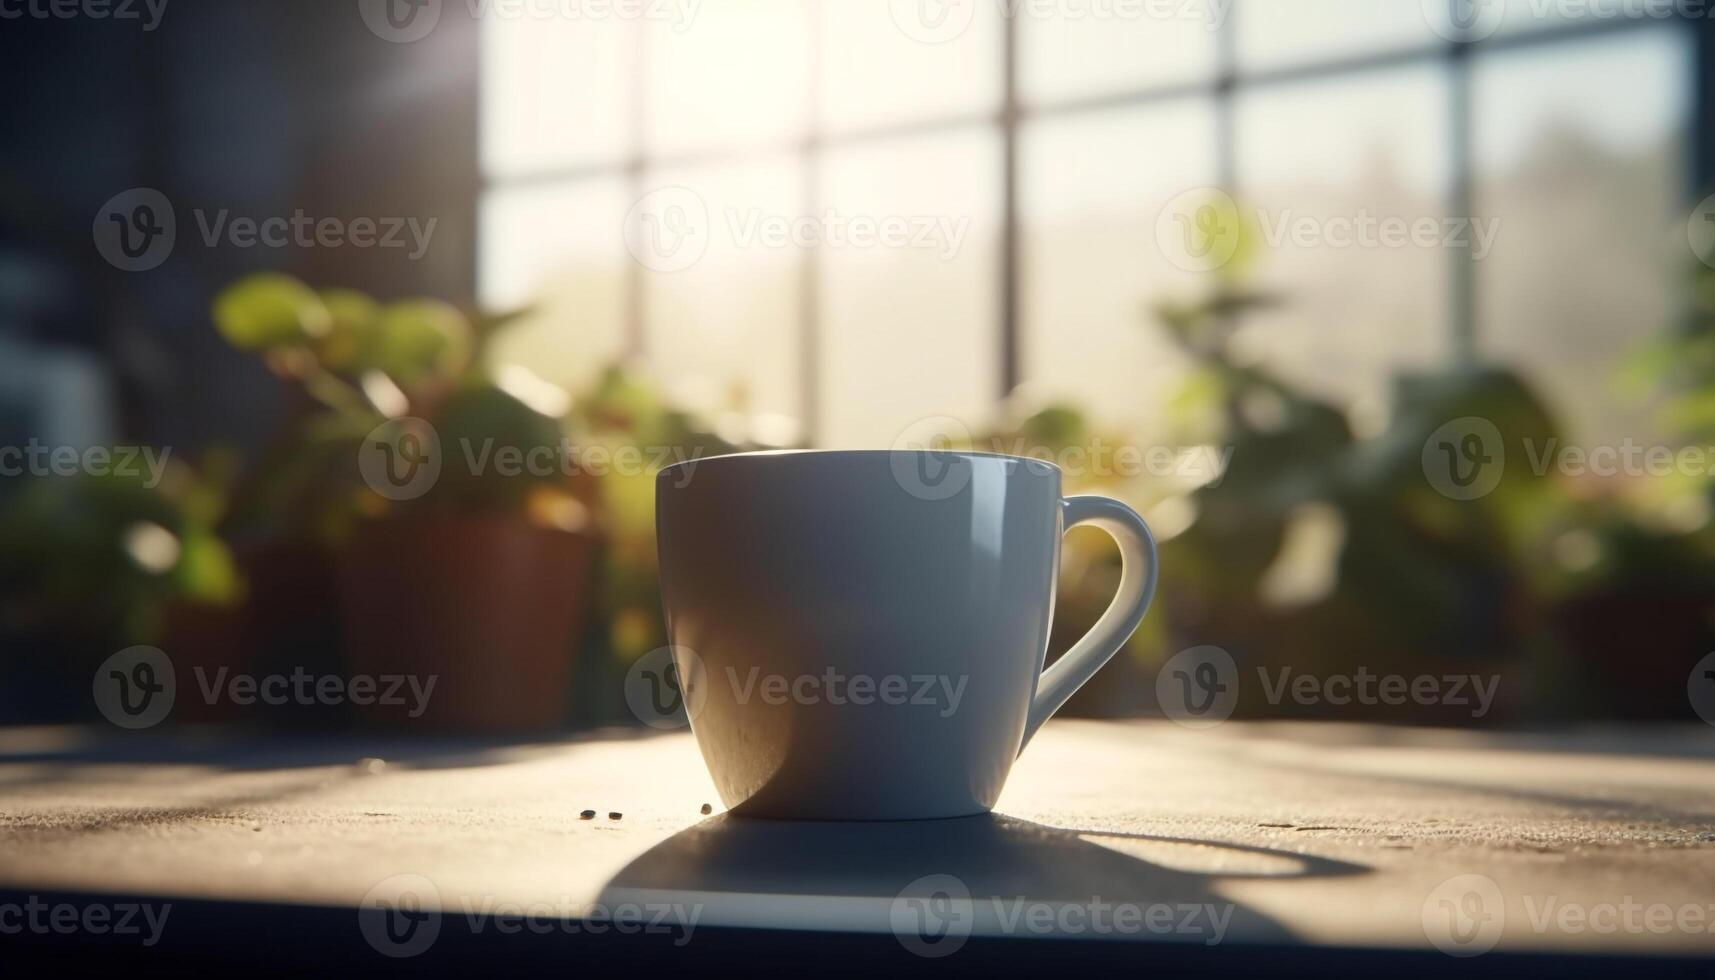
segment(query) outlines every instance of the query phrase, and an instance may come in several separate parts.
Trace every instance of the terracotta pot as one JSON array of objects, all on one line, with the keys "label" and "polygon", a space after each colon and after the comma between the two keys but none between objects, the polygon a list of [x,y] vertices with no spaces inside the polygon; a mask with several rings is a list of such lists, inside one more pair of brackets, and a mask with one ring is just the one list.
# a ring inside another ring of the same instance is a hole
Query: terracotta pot
[{"label": "terracotta pot", "polygon": [[1584,687],[1582,702],[1573,706],[1579,715],[1644,720],[1690,720],[1693,716],[1685,693],[1690,668],[1715,645],[1715,596],[1706,589],[1673,589],[1665,586],[1656,592],[1609,593],[1586,596],[1564,602],[1556,610],[1572,670]]},{"label": "terracotta pot", "polygon": [[[330,548],[283,537],[235,546],[235,553],[248,585],[245,652],[240,669],[259,676],[291,674],[298,669],[315,676],[338,675],[345,669],[340,654],[342,646],[336,559]],[[320,730],[343,724],[348,710],[344,705],[296,702],[283,705],[251,705],[242,713],[245,718],[274,727]]]},{"label": "terracotta pot", "polygon": [[172,721],[193,723],[230,722],[238,718],[236,706],[226,699],[218,697],[211,702],[204,693],[205,687],[218,684],[220,679],[245,670],[250,641],[243,604],[226,606],[203,604],[175,598],[165,608],[160,647],[171,659],[175,671],[177,691],[171,715]]},{"label": "terracotta pot", "polygon": [[354,536],[340,562],[341,603],[351,674],[375,677],[383,694],[395,675],[417,680],[397,688],[404,704],[352,705],[351,712],[360,724],[416,731],[504,732],[552,729],[566,723],[576,639],[588,604],[595,540],[591,535],[541,527],[516,516],[399,520],[368,525]]}]

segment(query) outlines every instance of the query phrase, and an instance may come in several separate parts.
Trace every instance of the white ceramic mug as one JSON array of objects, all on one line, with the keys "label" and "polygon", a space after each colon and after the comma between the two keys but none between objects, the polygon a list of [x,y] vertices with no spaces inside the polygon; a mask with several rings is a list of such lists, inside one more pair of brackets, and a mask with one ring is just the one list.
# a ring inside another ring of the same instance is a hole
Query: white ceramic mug
[{"label": "white ceramic mug", "polygon": [[[1158,557],[1150,531],[1137,513],[1116,500],[1090,496],[1062,498],[1060,469],[1035,459],[948,452],[862,451],[743,454],[683,463],[661,472],[657,482],[657,519],[663,594],[675,664],[698,742],[724,803],[737,814],[788,819],[869,820],[957,817],[990,811],[1018,754],[1044,721],[1114,655],[1141,621],[1155,590]],[[1044,673],[1063,532],[1080,523],[1102,527],[1118,541],[1124,562],[1118,594],[1094,628]]]}]

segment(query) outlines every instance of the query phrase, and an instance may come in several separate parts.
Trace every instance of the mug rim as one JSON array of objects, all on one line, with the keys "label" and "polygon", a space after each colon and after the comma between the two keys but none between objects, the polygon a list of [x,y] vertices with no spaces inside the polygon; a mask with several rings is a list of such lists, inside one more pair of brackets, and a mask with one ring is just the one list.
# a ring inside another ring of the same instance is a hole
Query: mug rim
[{"label": "mug rim", "polygon": [[657,475],[658,480],[679,469],[704,465],[713,462],[799,457],[843,458],[931,454],[972,459],[997,459],[1039,465],[1057,475],[1064,475],[1059,464],[1038,458],[1001,453],[958,450],[888,449],[833,450],[827,449],[781,449],[730,453],[678,461],[661,469]]}]

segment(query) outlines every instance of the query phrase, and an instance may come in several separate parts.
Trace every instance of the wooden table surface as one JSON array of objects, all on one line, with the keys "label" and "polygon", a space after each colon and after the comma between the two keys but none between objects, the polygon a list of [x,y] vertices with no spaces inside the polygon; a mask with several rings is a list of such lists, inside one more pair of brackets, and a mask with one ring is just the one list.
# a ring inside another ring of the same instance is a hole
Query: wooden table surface
[{"label": "wooden table surface", "polygon": [[[142,735],[85,729],[0,730],[0,887],[353,907],[400,874],[429,880],[446,915],[545,905],[572,917],[625,903],[670,903],[695,911],[698,924],[897,933],[901,897],[926,875],[951,875],[970,895],[963,922],[973,933],[1432,949],[1446,943],[1517,949],[1715,955],[1715,728],[1491,735],[1339,725],[1233,723],[1196,733],[1166,723],[1054,721],[1018,762],[995,817],[906,824],[780,824],[724,817],[691,736],[606,733],[541,744],[242,736],[214,730]],[[1180,925],[1164,930],[1143,925],[1163,906]],[[1123,922],[1101,912],[1124,906],[1146,913]]]}]

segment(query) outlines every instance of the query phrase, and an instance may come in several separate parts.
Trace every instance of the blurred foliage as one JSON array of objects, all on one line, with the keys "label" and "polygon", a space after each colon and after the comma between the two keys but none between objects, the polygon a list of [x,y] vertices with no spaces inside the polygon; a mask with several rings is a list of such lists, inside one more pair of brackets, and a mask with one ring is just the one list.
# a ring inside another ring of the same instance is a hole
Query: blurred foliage
[{"label": "blurred foliage", "polygon": [[[585,445],[602,448],[614,465],[606,466],[600,480],[608,545],[601,568],[599,605],[614,662],[626,663],[667,642],[662,614],[654,511],[656,475],[668,465],[764,447],[751,442],[731,442],[714,433],[714,426],[671,404],[661,391],[634,368],[616,364],[605,370],[592,390],[578,400],[571,415]],[[629,451],[636,465],[621,462],[621,453]]]},{"label": "blurred foliage", "polygon": [[237,463],[229,453],[206,453],[199,471],[169,457],[158,486],[145,476],[85,475],[27,482],[0,508],[0,539],[8,543],[0,555],[0,630],[9,636],[76,637],[101,648],[120,642],[151,642],[159,637],[164,607],[172,600],[224,607],[242,599],[242,585],[231,554],[217,532]]},{"label": "blurred foliage", "polygon": [[[228,529],[235,534],[307,534],[335,547],[359,520],[504,512],[550,526],[600,533],[603,542],[596,611],[601,639],[620,663],[665,643],[658,583],[654,517],[654,480],[662,465],[756,447],[715,434],[715,426],[671,404],[640,372],[620,364],[609,367],[591,389],[575,400],[516,364],[491,364],[491,341],[524,313],[469,315],[436,300],[410,300],[385,304],[350,289],[316,292],[281,276],[267,274],[236,283],[214,303],[220,331],[241,348],[256,352],[300,393],[292,419],[241,489]],[[431,490],[413,501],[388,502],[363,485],[352,462],[373,427],[405,415],[432,423],[444,454],[441,475]],[[553,459],[550,467],[503,473],[492,454],[503,449],[517,458]]]},{"label": "blurred foliage", "polygon": [[[1163,546],[1163,611],[1178,646],[1218,643],[1247,664],[1290,665],[1299,670],[1423,669],[1451,661],[1518,666],[1535,690],[1512,693],[1538,711],[1601,705],[1600,678],[1578,659],[1612,658],[1617,651],[1591,647],[1568,625],[1567,606],[1675,583],[1707,597],[1715,583],[1715,558],[1705,517],[1677,529],[1665,529],[1631,504],[1533,463],[1548,447],[1564,445],[1566,434],[1547,404],[1523,378],[1504,368],[1474,365],[1395,377],[1387,428],[1360,438],[1345,411],[1234,352],[1233,336],[1242,315],[1284,302],[1246,287],[1246,262],[1229,263],[1202,300],[1158,305],[1153,318],[1196,366],[1169,403],[1181,439],[1216,441],[1233,451],[1224,477],[1191,493],[1188,525]],[[1455,500],[1438,492],[1426,477],[1425,446],[1442,425],[1471,417],[1487,420],[1501,433],[1507,462],[1495,490],[1474,500]],[[1715,388],[1715,348],[1706,329],[1676,341],[1659,363],[1699,379],[1669,409],[1686,422]],[[1713,415],[1708,428],[1679,427],[1690,439],[1706,438],[1715,428]],[[1657,645],[1650,655],[1670,659],[1686,652]],[[1632,621],[1633,636],[1646,641],[1647,629]]]},{"label": "blurred foliage", "polygon": [[[1221,645],[1248,671],[1260,666],[1319,673],[1485,671],[1507,674],[1498,717],[1593,715],[1611,711],[1661,715],[1683,710],[1680,691],[1687,657],[1709,633],[1715,602],[1715,557],[1708,477],[1607,482],[1577,479],[1537,462],[1548,447],[1567,446],[1567,434],[1548,404],[1521,375],[1497,366],[1473,365],[1395,376],[1386,426],[1366,430],[1341,406],[1244,354],[1234,338],[1244,318],[1290,301],[1248,285],[1259,250],[1242,244],[1200,297],[1154,305],[1148,328],[1162,331],[1192,365],[1158,410],[1139,414],[1158,420],[1159,431],[1102,433],[1072,404],[1029,404],[1016,392],[1002,425],[975,440],[975,449],[1065,458],[1096,445],[1219,447],[1228,465],[1189,482],[1155,473],[1126,477],[1067,472],[1068,492],[1104,492],[1124,497],[1148,517],[1162,541],[1161,597],[1129,648],[1147,662],[1199,644]],[[1699,268],[1692,323],[1642,354],[1630,370],[1635,384],[1664,396],[1662,416],[1690,445],[1715,445],[1715,273]],[[1427,476],[1426,447],[1442,425],[1472,417],[1489,421],[1501,435],[1507,462],[1493,491],[1459,501],[1437,491]],[[1118,553],[1100,534],[1067,538],[1053,644],[1059,650],[1092,626],[1118,584]],[[1152,675],[1120,668],[1118,679],[1099,674],[1077,708],[1102,712],[1137,704]],[[1270,714],[1291,708],[1252,700],[1239,710]],[[1468,721],[1430,712],[1415,720]]]},{"label": "blurred foliage", "polygon": [[[559,454],[565,429],[561,419],[526,403],[497,378],[487,360],[490,342],[516,315],[469,315],[437,299],[410,299],[384,304],[349,288],[316,291],[286,276],[265,272],[237,282],[218,295],[212,308],[217,329],[237,348],[258,353],[276,375],[293,384],[296,394],[288,421],[240,488],[227,529],[236,536],[303,536],[335,547],[360,519],[417,513],[514,513],[580,528],[587,519],[572,476],[559,466],[507,468],[482,455],[480,468],[468,464],[485,451]],[[422,498],[399,504],[383,499],[363,484],[353,463],[370,432],[389,418],[424,417],[439,433],[444,456],[441,480]],[[528,377],[537,395],[547,383]]]}]

